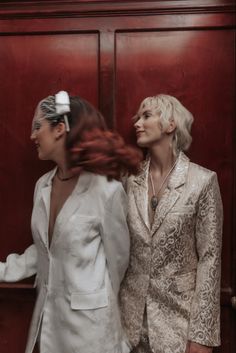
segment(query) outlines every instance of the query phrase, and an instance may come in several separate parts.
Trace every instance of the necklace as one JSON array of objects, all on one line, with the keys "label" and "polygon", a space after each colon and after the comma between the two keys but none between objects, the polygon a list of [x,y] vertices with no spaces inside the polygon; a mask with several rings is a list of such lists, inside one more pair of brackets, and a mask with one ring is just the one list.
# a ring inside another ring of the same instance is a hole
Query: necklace
[{"label": "necklace", "polygon": [[158,199],[157,197],[160,192],[162,189],[167,179],[171,173],[174,169],[177,162],[177,158],[176,160],[171,168],[163,180],[157,192],[156,191],[154,185],[151,171],[149,169],[149,174],[151,183],[153,196],[151,197],[150,204],[153,211],[155,211],[158,204]]},{"label": "necklace", "polygon": [[73,174],[72,176],[63,178],[59,176],[59,173],[56,173],[56,175],[59,180],[63,182],[63,181],[67,181],[73,178],[74,176]]}]

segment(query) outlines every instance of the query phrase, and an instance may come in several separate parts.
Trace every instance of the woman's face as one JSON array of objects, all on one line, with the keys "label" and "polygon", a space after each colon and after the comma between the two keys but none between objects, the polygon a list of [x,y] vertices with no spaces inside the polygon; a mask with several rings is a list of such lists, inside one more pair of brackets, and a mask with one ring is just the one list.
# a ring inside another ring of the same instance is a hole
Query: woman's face
[{"label": "woman's face", "polygon": [[160,142],[164,134],[163,129],[160,122],[160,118],[158,114],[155,109],[154,104],[150,102],[142,103],[134,119],[135,121],[134,125],[136,132],[137,144],[141,147],[149,148],[155,144]]},{"label": "woman's face", "polygon": [[37,109],[34,118],[32,122],[32,130],[30,138],[34,142],[38,152],[38,155],[39,159],[44,160],[54,160],[53,156],[54,156],[55,152],[56,142],[55,128],[51,126],[47,119],[44,118],[42,111],[39,110],[41,109]]}]

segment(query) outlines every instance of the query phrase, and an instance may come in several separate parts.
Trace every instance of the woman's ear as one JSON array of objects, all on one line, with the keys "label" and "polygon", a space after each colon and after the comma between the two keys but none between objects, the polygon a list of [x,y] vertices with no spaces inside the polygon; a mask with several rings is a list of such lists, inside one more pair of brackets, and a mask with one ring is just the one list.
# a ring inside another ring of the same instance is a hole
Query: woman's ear
[{"label": "woman's ear", "polygon": [[171,118],[169,121],[169,123],[167,129],[166,128],[166,133],[170,134],[173,133],[176,128],[176,124],[174,120],[174,119]]},{"label": "woman's ear", "polygon": [[59,140],[66,132],[66,128],[64,123],[63,122],[60,122],[55,126],[55,130],[56,140]]}]

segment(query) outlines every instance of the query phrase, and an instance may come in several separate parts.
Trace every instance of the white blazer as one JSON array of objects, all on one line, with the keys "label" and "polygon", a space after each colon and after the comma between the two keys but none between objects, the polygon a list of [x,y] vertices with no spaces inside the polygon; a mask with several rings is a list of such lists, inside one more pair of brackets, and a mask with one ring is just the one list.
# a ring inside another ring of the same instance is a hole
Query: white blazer
[{"label": "white blazer", "polygon": [[106,177],[88,173],[81,174],[77,184],[58,215],[55,224],[50,248],[48,241],[48,228],[52,179],[55,174],[56,168],[40,178],[36,185],[31,225],[34,242],[22,255],[12,254],[8,256],[6,263],[0,263],[0,281],[17,281],[37,273],[36,279],[38,294],[31,325],[25,353],[32,353],[36,340],[39,339],[40,353],[126,353],[130,350],[121,326],[117,296],[121,281],[128,265],[129,255],[129,235],[126,222],[127,206],[126,195],[120,182],[114,181],[107,181]]}]

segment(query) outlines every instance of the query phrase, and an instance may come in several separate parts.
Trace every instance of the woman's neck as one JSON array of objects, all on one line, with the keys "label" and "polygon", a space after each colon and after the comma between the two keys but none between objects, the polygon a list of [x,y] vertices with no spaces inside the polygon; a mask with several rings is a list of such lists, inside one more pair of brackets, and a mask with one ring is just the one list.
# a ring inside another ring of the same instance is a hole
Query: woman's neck
[{"label": "woman's neck", "polygon": [[58,163],[57,168],[58,168],[57,171],[57,175],[58,175],[60,179],[64,179],[73,177],[73,174],[69,168],[65,165],[59,165]]},{"label": "woman's neck", "polygon": [[56,158],[58,159],[55,161],[57,165],[57,175],[62,178],[67,178],[73,175],[73,174],[69,168],[68,169],[68,164],[67,164],[65,156],[64,157],[61,153],[60,158]]},{"label": "woman's neck", "polygon": [[157,173],[161,175],[165,174],[173,165],[176,159],[173,152],[172,148],[170,146],[167,148],[163,148],[160,146],[155,147],[157,148],[153,148],[149,150],[150,158],[150,169],[154,174]]}]

